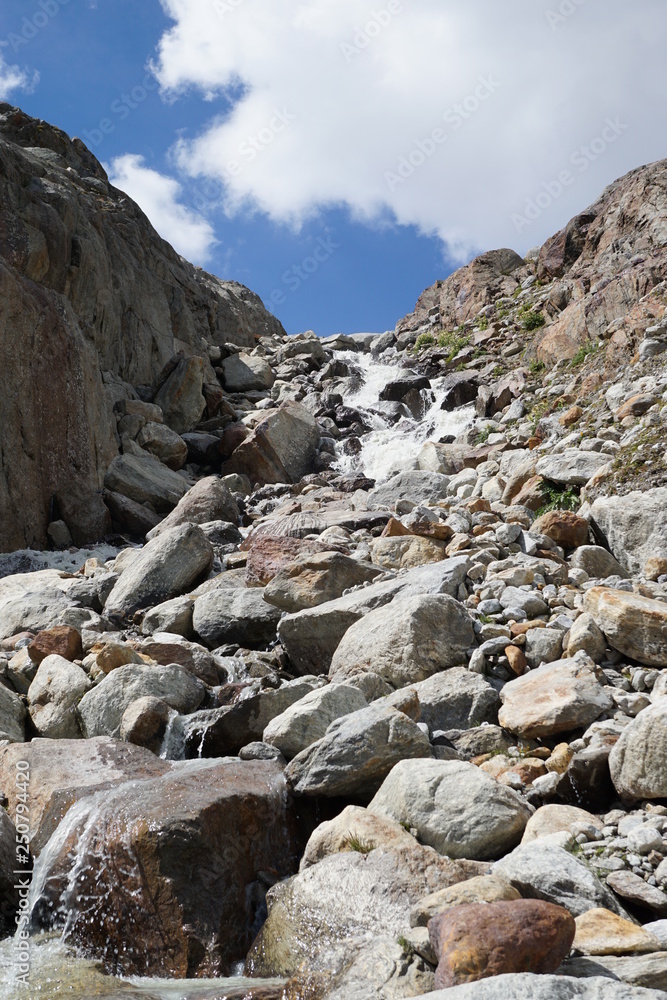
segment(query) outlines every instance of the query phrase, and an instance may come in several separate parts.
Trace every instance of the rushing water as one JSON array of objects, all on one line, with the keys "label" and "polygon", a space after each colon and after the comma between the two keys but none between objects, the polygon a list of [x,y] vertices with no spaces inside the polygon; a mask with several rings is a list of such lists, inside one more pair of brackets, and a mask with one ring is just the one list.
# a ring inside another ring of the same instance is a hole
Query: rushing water
[{"label": "rushing water", "polygon": [[456,436],[464,430],[474,417],[474,408],[468,407],[451,412],[440,409],[445,394],[444,377],[431,379],[431,390],[422,390],[423,414],[420,418],[404,416],[396,423],[392,423],[381,414],[373,411],[377,406],[381,392],[388,383],[405,376],[409,371],[394,360],[383,362],[369,354],[346,352],[337,356],[361,373],[361,384],[343,397],[345,405],[360,410],[372,430],[361,438],[361,450],[358,454],[348,455],[339,452],[337,467],[343,473],[362,472],[379,482],[385,481],[397,472],[416,468],[419,451],[428,440],[438,441],[449,435]]}]

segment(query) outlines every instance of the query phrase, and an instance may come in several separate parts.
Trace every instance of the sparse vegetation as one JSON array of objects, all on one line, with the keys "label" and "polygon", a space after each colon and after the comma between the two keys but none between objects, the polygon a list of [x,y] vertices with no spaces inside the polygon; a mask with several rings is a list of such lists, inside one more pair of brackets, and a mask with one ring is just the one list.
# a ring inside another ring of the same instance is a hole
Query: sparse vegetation
[{"label": "sparse vegetation", "polygon": [[475,445],[481,445],[487,442],[493,430],[492,425],[487,425],[479,432],[475,440]]},{"label": "sparse vegetation", "polygon": [[542,486],[542,495],[545,501],[543,505],[537,511],[538,516],[551,511],[560,510],[577,511],[580,505],[580,499],[579,490],[573,487],[564,488],[552,483],[546,482]]},{"label": "sparse vegetation", "polygon": [[415,342],[415,349],[420,350],[424,348],[435,346],[435,338],[432,332],[420,333]]},{"label": "sparse vegetation", "polygon": [[522,313],[522,325],[526,331],[534,331],[544,326],[546,322],[544,314],[530,308]]},{"label": "sparse vegetation", "polygon": [[585,360],[591,355],[596,353],[599,348],[599,344],[592,342],[588,342],[580,347],[570,362],[570,367],[577,367],[584,363]]},{"label": "sparse vegetation", "polygon": [[478,324],[480,331],[485,331],[488,329],[489,325],[488,317],[484,314],[479,320]]},{"label": "sparse vegetation", "polygon": [[545,370],[546,366],[543,362],[535,358],[533,358],[530,362],[529,366],[531,373],[536,374],[540,373]]},{"label": "sparse vegetation", "polygon": [[414,947],[404,936],[400,936],[397,938],[397,942],[402,949],[407,958],[411,958],[414,953]]},{"label": "sparse vegetation", "polygon": [[375,849],[373,844],[356,836],[351,834],[344,843],[347,850],[363,854],[368,854]]}]

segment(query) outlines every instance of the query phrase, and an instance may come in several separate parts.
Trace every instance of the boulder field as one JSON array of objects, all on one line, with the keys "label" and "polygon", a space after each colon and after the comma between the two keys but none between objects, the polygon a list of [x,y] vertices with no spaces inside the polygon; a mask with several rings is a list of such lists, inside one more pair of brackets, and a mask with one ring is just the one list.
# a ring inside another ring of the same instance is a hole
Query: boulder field
[{"label": "boulder field", "polygon": [[[0,238],[0,273],[25,324],[51,316],[50,336],[71,337],[68,361],[91,365],[70,410],[74,427],[95,408],[85,476],[52,479],[48,442],[13,462],[2,444],[0,596],[0,936],[10,937],[19,905],[14,878],[17,842],[33,869],[30,930],[56,933],[72,958],[71,980],[88,974],[90,996],[136,996],[127,976],[203,979],[245,973],[247,987],[223,993],[265,1000],[367,1000],[422,996],[436,1000],[657,1000],[667,993],[667,165],[654,164],[617,181],[590,210],[525,259],[508,250],[489,253],[423,294],[415,311],[386,335],[287,336],[248,290],[198,272],[173,254],[82,145],[2,104],[0,111],[0,184],[8,186]],[[102,317],[93,310],[110,274],[131,274],[134,282]],[[1,435],[17,440],[10,367]],[[62,218],[40,192],[59,184]],[[130,251],[140,242],[148,256],[139,269]],[[161,331],[152,348],[143,340],[149,328]],[[136,330],[123,316],[133,301]]]}]

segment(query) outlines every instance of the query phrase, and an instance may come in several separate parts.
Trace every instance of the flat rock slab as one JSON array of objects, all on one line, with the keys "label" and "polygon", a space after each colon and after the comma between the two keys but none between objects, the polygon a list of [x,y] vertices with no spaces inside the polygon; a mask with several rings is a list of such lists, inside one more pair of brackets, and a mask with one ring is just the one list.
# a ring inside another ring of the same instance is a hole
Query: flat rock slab
[{"label": "flat rock slab", "polygon": [[600,978],[599,974],[592,979],[578,979],[564,975],[548,976],[529,974],[510,974],[423,995],[421,1000],[662,1000],[661,995],[652,990],[630,986],[623,982],[614,982],[607,978]]},{"label": "flat rock slab", "polygon": [[[612,646],[630,658],[644,664],[655,667],[667,667],[667,604],[632,593],[600,587],[596,587],[587,591],[584,598],[584,607],[591,615]],[[667,509],[664,514],[667,520]]]}]

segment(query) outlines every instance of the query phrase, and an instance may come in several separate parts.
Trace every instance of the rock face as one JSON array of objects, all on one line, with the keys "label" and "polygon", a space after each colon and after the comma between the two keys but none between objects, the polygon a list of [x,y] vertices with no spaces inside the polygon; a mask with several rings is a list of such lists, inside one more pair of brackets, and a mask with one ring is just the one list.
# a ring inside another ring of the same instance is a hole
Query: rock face
[{"label": "rock face", "polygon": [[[228,343],[254,347],[254,334],[283,333],[278,321],[264,309],[259,299],[241,285],[222,281],[186,263],[154,230],[136,204],[109,184],[102,166],[82,143],[6,104],[0,105],[0,191],[3,214],[0,235],[0,367],[4,375],[0,417],[0,551],[45,544],[50,498],[74,479],[96,489],[117,452],[113,414],[114,386],[150,384],[180,346],[207,359],[208,346]],[[67,408],[48,405],[52,399],[68,399]]]},{"label": "rock face", "polygon": [[584,601],[584,607],[591,615],[612,646],[632,659],[651,666],[667,667],[667,604],[638,595],[596,586],[587,592]]},{"label": "rock face", "polygon": [[454,761],[403,761],[393,769],[369,805],[369,810],[415,828],[422,842],[433,847],[440,853],[451,857],[484,860],[500,856],[519,841],[532,811],[516,792],[500,784],[469,763]]},{"label": "rock face", "polygon": [[439,960],[435,980],[435,989],[442,989],[503,974],[527,972],[545,974],[556,972],[564,958],[568,955],[575,935],[575,921],[569,912],[562,907],[536,900],[513,901],[462,905],[433,918],[429,924],[430,939]]},{"label": "rock face", "polygon": [[629,571],[640,572],[650,558],[657,556],[667,557],[667,527],[664,514],[667,504],[667,488],[662,487],[641,492],[633,492],[625,496],[599,497],[591,506],[591,523],[600,534],[618,561]]},{"label": "rock face", "polygon": [[[51,864],[40,887],[37,909],[41,920],[67,921],[66,939],[102,960],[109,972],[173,977],[229,975],[233,964],[244,957],[264,901],[266,871],[279,878],[289,872],[294,844],[283,778],[278,766],[268,762],[194,761],[176,765],[163,776],[132,783],[80,803],[68,816],[49,848]],[[123,870],[122,883],[115,875]]]}]

